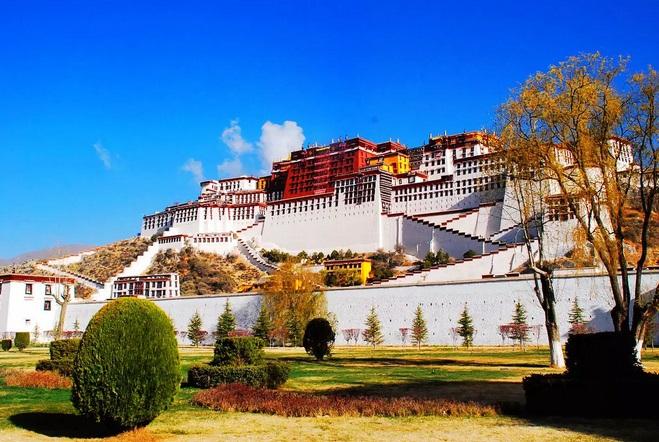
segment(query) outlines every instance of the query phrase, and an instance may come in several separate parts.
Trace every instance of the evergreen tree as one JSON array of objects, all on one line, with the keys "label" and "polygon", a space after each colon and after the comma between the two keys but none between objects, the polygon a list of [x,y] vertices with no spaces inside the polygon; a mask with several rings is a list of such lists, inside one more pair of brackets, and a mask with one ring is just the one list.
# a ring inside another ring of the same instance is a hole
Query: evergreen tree
[{"label": "evergreen tree", "polygon": [[585,321],[583,309],[579,305],[577,296],[576,296],[572,305],[571,310],[569,314],[569,322],[572,329],[578,328],[583,325]]},{"label": "evergreen tree", "polygon": [[265,303],[262,303],[259,315],[253,328],[253,335],[262,339],[266,342],[270,342],[269,341],[270,334],[273,328],[271,321],[266,308]]},{"label": "evergreen tree", "polygon": [[228,299],[225,304],[225,308],[223,313],[219,316],[216,331],[216,339],[227,337],[231,332],[235,330],[236,319],[232,311]]},{"label": "evergreen tree", "polygon": [[427,340],[428,335],[428,331],[426,322],[423,317],[423,313],[420,304],[415,311],[415,315],[412,326],[412,342],[416,344],[420,348],[421,344]]},{"label": "evergreen tree", "polygon": [[365,323],[366,329],[362,333],[363,338],[366,342],[374,347],[382,343],[384,339],[381,329],[381,325],[374,307],[372,307],[368,316]]},{"label": "evergreen tree", "polygon": [[73,327],[75,332],[78,333],[80,331],[80,327],[79,320],[76,318],[74,322],[74,323]]},{"label": "evergreen tree", "polygon": [[462,345],[467,348],[472,346],[473,342],[474,329],[473,325],[473,321],[468,311],[467,304],[465,303],[464,309],[458,322],[459,327],[457,329],[457,334],[463,339]]},{"label": "evergreen tree", "polygon": [[193,346],[199,346],[203,338],[202,331],[202,321],[200,316],[198,312],[194,312],[196,313],[191,317],[188,327],[187,335]]},{"label": "evergreen tree", "polygon": [[528,340],[528,336],[529,328],[527,322],[527,313],[525,308],[522,303],[518,300],[515,305],[512,321],[514,327],[511,334],[511,338],[519,341],[521,347],[523,347],[525,342]]},{"label": "evergreen tree", "polygon": [[286,325],[288,341],[295,347],[299,346],[301,341],[303,332],[302,326],[293,311],[289,315]]}]

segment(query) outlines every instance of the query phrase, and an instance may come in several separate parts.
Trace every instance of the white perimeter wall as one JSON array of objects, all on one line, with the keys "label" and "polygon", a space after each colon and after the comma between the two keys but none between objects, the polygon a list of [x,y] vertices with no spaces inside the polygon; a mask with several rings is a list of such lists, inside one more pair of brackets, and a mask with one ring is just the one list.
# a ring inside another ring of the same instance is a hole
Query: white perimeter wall
[{"label": "white perimeter wall", "polygon": [[[457,326],[457,321],[465,305],[469,308],[476,330],[475,345],[500,345],[502,340],[498,332],[499,325],[510,322],[515,302],[519,300],[527,307],[529,325],[544,324],[544,317],[532,290],[532,281],[529,277],[499,280],[433,284],[340,289],[327,291],[328,310],[336,314],[339,322],[339,330],[351,328],[363,328],[365,319],[371,307],[375,307],[383,326],[385,344],[394,345],[400,344],[400,327],[411,327],[414,311],[419,304],[422,308],[429,328],[429,344],[453,345],[453,340],[450,329]],[[567,339],[568,316],[573,300],[577,295],[592,328],[599,331],[613,329],[609,312],[612,306],[609,284],[605,275],[583,276],[557,277],[555,283],[559,323],[563,338]],[[185,331],[192,315],[197,311],[201,315],[204,329],[210,332],[214,330],[219,315],[228,299],[237,318],[237,328],[250,329],[256,319],[260,306],[260,295],[247,295],[187,297],[153,301],[167,312],[179,332]],[[85,327],[94,313],[103,306],[104,302],[75,303],[69,306],[65,329],[72,330],[76,318]],[[659,281],[659,272],[650,272],[643,277],[644,290],[652,289]],[[541,330],[540,343],[547,341],[544,326]],[[345,344],[340,330],[337,337],[337,344]]]}]

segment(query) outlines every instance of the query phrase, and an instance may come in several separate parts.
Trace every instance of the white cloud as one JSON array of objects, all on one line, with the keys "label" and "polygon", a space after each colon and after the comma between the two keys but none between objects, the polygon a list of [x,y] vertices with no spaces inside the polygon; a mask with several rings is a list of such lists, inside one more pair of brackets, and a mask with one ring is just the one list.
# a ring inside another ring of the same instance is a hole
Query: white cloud
[{"label": "white cloud", "polygon": [[93,144],[93,147],[99,160],[103,163],[104,167],[109,170],[112,166],[111,156],[109,150],[104,147],[100,142],[98,142]]},{"label": "white cloud", "polygon": [[242,137],[241,128],[237,119],[230,121],[230,126],[224,129],[221,135],[221,139],[229,148],[234,154],[239,155],[248,152],[252,150],[252,144],[248,142]]},{"label": "white cloud", "polygon": [[301,148],[305,139],[302,128],[294,121],[287,121],[280,125],[266,120],[262,127],[259,145],[261,158],[265,167],[269,169],[273,161],[278,161],[286,158],[290,152]]},{"label": "white cloud", "polygon": [[237,155],[234,159],[227,159],[217,166],[218,174],[222,177],[235,177],[243,174],[243,168],[241,160]]},{"label": "white cloud", "polygon": [[182,167],[182,170],[191,174],[195,181],[200,182],[204,180],[203,165],[201,161],[191,158],[186,161]]}]

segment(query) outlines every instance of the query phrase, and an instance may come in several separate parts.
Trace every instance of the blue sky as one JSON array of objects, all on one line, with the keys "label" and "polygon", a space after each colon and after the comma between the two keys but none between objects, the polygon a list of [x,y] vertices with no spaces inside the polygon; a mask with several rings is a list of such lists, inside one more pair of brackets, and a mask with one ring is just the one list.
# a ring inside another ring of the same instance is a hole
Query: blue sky
[{"label": "blue sky", "polygon": [[314,2],[273,1],[267,2],[131,2],[6,0],[0,3],[0,149],[3,161],[0,176],[0,257],[5,258],[30,250],[70,243],[102,244],[137,234],[142,216],[174,202],[196,198],[198,186],[194,175],[212,178],[237,171],[260,173],[265,159],[296,143],[327,142],[336,137],[359,135],[378,141],[395,138],[411,146],[420,145],[429,133],[458,132],[492,126],[494,109],[527,76],[576,53],[598,51],[610,56],[631,55],[631,71],[657,64],[659,2],[454,2],[366,2],[352,1]]}]

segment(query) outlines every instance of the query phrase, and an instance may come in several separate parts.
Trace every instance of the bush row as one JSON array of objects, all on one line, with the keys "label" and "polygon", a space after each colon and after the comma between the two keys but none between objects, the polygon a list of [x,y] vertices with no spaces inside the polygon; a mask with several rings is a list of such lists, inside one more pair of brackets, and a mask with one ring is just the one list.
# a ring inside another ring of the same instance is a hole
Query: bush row
[{"label": "bush row", "polygon": [[268,362],[267,364],[261,365],[221,366],[217,366],[206,364],[198,364],[191,367],[188,372],[188,385],[201,388],[209,388],[223,384],[232,384],[236,383],[256,387],[276,388],[285,383],[288,378],[290,370],[287,364],[273,362]]},{"label": "bush row", "polygon": [[601,417],[638,417],[659,418],[659,410],[649,404],[645,406],[631,406],[635,404],[646,404],[649,398],[659,397],[659,374],[644,373],[636,376],[623,378],[582,378],[557,374],[540,375],[536,374],[524,378],[523,385],[525,392],[527,409],[530,413],[550,415]]},{"label": "bush row", "polygon": [[51,371],[37,371],[13,370],[5,375],[5,382],[7,386],[34,388],[63,389],[67,389],[71,387],[71,382],[70,378]]},{"label": "bush row", "polygon": [[497,410],[492,406],[469,402],[459,402],[440,400],[417,399],[408,397],[394,398],[362,397],[305,394],[261,389],[237,384],[233,385],[223,385],[197,393],[193,398],[194,404],[220,411],[234,411],[271,414],[290,417],[343,416],[381,416],[390,417],[423,416],[492,416],[497,414]]},{"label": "bush row", "polygon": [[63,339],[61,340],[57,340],[51,341],[49,346],[50,352],[50,359],[54,361],[64,359],[69,359],[74,360],[77,353],[80,345],[81,339]]},{"label": "bush row", "polygon": [[74,359],[70,359],[66,359],[50,360],[51,359],[43,360],[39,360],[36,365],[36,371],[51,371],[59,373],[60,375],[70,377],[73,372],[74,363]]}]

